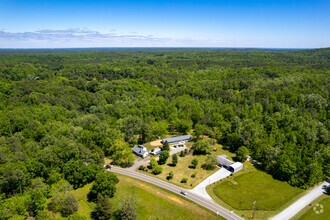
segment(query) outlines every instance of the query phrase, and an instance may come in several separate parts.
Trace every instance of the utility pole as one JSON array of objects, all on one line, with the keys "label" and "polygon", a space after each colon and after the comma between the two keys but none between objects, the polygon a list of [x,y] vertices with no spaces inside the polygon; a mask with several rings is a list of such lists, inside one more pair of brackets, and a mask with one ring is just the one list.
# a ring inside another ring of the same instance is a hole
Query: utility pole
[{"label": "utility pole", "polygon": [[256,201],[254,201],[253,204],[253,208],[252,219],[254,219],[255,215],[255,207]]}]

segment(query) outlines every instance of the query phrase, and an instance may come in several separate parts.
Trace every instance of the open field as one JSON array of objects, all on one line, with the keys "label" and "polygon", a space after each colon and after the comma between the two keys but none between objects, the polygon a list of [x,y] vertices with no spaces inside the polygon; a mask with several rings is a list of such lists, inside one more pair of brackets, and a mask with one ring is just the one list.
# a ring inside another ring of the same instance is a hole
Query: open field
[{"label": "open field", "polygon": [[[200,167],[205,161],[208,155],[197,155],[193,156],[192,154],[184,157],[178,157],[178,163],[175,167],[171,166],[172,159],[170,157],[165,165],[163,165],[163,173],[156,175],[152,174],[150,169],[148,172],[144,171],[138,171],[142,173],[147,174],[152,176],[169,182],[184,188],[191,189],[198,185],[201,182],[219,169],[218,167],[213,170],[205,170]],[[234,154],[227,151],[223,150],[221,145],[215,145],[210,148],[217,148],[216,152],[212,151],[211,154],[218,155],[226,154],[230,160]],[[199,161],[198,165],[196,169],[190,168],[191,162],[195,157]],[[167,180],[166,178],[172,170],[174,174],[173,179]],[[184,177],[188,178],[187,183],[179,183]],[[193,179],[191,176],[195,173],[196,175]]]},{"label": "open field", "polygon": [[[188,201],[182,197],[162,189],[151,184],[118,174],[116,174],[120,180],[119,184],[117,186],[117,190],[115,197],[111,198],[114,211],[119,210],[121,201],[125,198],[135,197],[137,201],[137,209],[138,219],[215,219],[222,219],[222,218],[203,208],[195,204]],[[79,202],[79,208],[78,213],[85,216],[90,220],[90,213],[95,204],[87,202],[87,194],[92,184],[88,184],[82,188],[75,190],[74,193]]]},{"label": "open field", "polygon": [[[306,207],[302,210],[295,216],[291,219],[294,220],[311,220],[309,219],[318,220],[329,220],[330,218],[330,196],[324,194],[315,200],[308,206]],[[321,212],[318,214],[316,214],[316,213],[313,209],[315,206],[317,207],[316,211],[320,211],[320,206],[316,206],[316,203],[317,204],[319,204],[323,206],[323,212]]]},{"label": "open field", "polygon": [[234,210],[237,213],[243,216],[252,216],[253,202],[256,201],[256,210],[255,215],[256,219],[265,219],[275,214],[280,210],[284,209],[287,205],[295,200],[302,195],[304,191],[301,189],[293,187],[286,183],[274,179],[269,175],[261,171],[259,171],[249,162],[245,162],[243,171],[241,171],[223,180],[213,184],[207,187],[207,191],[212,198],[219,204],[230,210]]}]

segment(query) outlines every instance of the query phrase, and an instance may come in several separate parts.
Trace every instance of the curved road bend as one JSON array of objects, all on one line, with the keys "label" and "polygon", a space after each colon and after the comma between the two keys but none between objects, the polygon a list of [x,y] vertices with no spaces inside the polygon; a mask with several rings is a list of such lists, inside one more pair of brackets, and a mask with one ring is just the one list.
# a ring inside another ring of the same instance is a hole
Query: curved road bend
[{"label": "curved road bend", "polygon": [[[226,209],[214,203],[212,200],[206,199],[197,195],[194,193],[184,189],[172,184],[166,182],[150,176],[133,171],[116,167],[112,167],[111,170],[107,169],[108,171],[117,173],[125,175],[156,185],[160,187],[168,190],[185,197],[194,202],[210,210],[227,219],[232,220],[242,220],[244,219]],[[181,190],[188,191],[188,194],[184,196],[184,195],[181,194]]]}]

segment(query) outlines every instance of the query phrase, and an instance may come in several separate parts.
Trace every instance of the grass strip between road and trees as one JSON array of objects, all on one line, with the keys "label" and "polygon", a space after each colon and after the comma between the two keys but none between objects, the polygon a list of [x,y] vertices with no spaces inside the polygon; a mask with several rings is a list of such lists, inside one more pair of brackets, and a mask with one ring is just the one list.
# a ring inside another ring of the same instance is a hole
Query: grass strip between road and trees
[{"label": "grass strip between road and trees", "polygon": [[[135,198],[137,202],[137,213],[138,219],[212,219],[224,219],[211,211],[191,201],[184,197],[149,183],[119,174],[116,174],[120,181],[117,186],[117,191],[111,200],[114,212],[119,209],[123,200],[127,198]],[[87,194],[92,184],[89,184],[74,191],[74,193],[79,203],[79,208],[78,213],[85,216],[90,220],[90,214],[95,206],[95,204],[91,202],[87,202]]]}]

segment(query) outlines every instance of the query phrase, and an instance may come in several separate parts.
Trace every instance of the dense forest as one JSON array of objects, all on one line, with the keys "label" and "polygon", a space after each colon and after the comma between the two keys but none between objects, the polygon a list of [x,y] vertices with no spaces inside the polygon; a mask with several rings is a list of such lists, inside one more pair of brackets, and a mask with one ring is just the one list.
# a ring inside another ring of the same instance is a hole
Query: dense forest
[{"label": "dense forest", "polygon": [[[115,49],[25,50],[0,50],[0,201],[3,205],[0,209],[0,219],[8,219],[14,216],[35,216],[40,219],[45,219],[43,212],[47,199],[53,200],[59,189],[76,189],[94,181],[96,177],[101,175],[105,156],[111,158],[114,164],[124,167],[132,166],[134,158],[130,148],[137,143],[144,143],[166,135],[185,134],[189,133],[195,136],[208,135],[233,153],[246,148],[250,156],[260,162],[261,169],[279,179],[297,187],[308,188],[330,176],[330,105],[329,101],[330,83],[330,48],[310,50],[206,49]],[[103,176],[99,179],[109,178],[118,183],[115,176],[109,177]],[[61,197],[71,201],[70,194]]]}]

